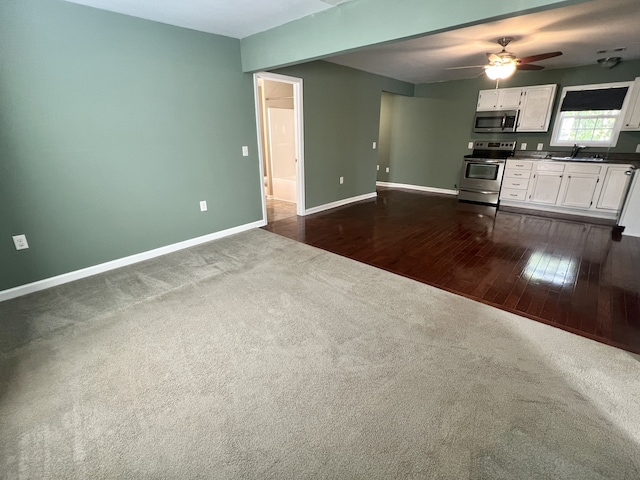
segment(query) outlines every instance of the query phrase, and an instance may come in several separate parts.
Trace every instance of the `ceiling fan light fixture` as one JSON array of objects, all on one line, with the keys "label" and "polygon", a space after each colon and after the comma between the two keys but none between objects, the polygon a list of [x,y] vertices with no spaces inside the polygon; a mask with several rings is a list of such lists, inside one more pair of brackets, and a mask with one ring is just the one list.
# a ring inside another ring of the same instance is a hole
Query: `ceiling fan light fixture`
[{"label": "ceiling fan light fixture", "polygon": [[485,72],[488,78],[495,80],[504,79],[508,78],[513,75],[516,70],[516,62],[509,62],[502,64],[493,64],[485,66]]}]

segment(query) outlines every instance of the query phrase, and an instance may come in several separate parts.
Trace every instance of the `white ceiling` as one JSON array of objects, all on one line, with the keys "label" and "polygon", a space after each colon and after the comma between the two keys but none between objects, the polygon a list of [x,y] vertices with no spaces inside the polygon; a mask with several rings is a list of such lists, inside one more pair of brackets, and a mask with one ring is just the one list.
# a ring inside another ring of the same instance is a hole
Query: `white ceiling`
[{"label": "white ceiling", "polygon": [[[486,64],[486,52],[498,53],[501,48],[496,42],[497,38],[507,36],[516,38],[506,49],[520,57],[561,50],[564,55],[539,62],[547,68],[560,68],[596,64],[597,59],[608,56],[620,56],[623,60],[640,59],[640,0],[593,0],[588,2],[552,10],[459,29],[405,41],[391,43],[325,59],[332,62],[413,83],[425,83],[475,77],[482,73],[482,68],[450,70],[446,67]],[[71,2],[201,31],[238,38],[242,38],[327,9],[346,0],[65,0]],[[619,52],[612,51],[623,47],[627,49]],[[604,49],[607,53],[596,53]],[[527,71],[516,75],[527,75]]]},{"label": "white ceiling", "polygon": [[[333,7],[322,0],[157,0],[65,0],[70,2],[186,28],[236,38],[242,38]],[[331,3],[337,3],[333,0],[327,0]]]}]

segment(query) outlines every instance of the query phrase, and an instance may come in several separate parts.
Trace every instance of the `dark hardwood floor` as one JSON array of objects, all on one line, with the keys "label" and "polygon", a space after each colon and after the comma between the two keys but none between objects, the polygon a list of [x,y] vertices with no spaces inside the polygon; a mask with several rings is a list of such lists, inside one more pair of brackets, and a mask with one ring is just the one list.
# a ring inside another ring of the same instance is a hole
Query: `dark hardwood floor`
[{"label": "dark hardwood floor", "polygon": [[636,353],[640,353],[640,238],[623,236],[621,241],[612,241],[612,227],[503,211],[493,207],[458,202],[456,197],[380,187],[376,198],[305,217],[292,217],[270,223],[264,229],[464,296],[580,335]]}]

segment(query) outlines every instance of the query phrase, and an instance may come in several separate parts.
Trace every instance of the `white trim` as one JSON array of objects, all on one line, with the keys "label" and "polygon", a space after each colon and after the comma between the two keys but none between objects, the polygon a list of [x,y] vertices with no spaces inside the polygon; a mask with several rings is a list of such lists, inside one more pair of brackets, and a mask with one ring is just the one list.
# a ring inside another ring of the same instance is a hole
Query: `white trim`
[{"label": "white trim", "polygon": [[445,189],[433,187],[429,187],[416,185],[395,183],[378,181],[376,183],[377,186],[381,186],[397,188],[401,188],[422,191],[426,192],[443,194],[452,195],[458,195],[458,190]]},{"label": "white trim", "polygon": [[344,199],[326,204],[311,208],[306,210],[306,215],[317,213],[356,202],[373,198],[377,197],[377,192],[373,192],[371,193],[365,194],[357,196]]},{"label": "white trim", "polygon": [[[560,100],[557,107],[552,134],[550,141],[550,146],[572,146],[576,144],[580,144],[586,147],[616,147],[619,135],[624,123],[624,119],[633,86],[633,81],[625,81],[623,82],[615,82],[596,84],[567,86],[562,89]],[[561,141],[557,140],[560,129],[562,117],[562,113],[561,109],[563,101],[568,91],[601,90],[612,88],[619,88],[621,87],[627,87],[628,89],[626,94],[619,114],[616,119],[611,138],[608,142],[586,141]]]},{"label": "white trim", "polygon": [[5,290],[0,291],[0,302],[46,289],[126,266],[198,245],[266,225],[264,219],[254,222],[198,237],[133,255],[63,274]]},{"label": "white trim", "polygon": [[305,204],[304,147],[304,133],[303,92],[303,79],[267,72],[259,72],[254,74],[254,93],[257,123],[258,149],[260,168],[261,195],[263,208],[264,219],[267,220],[266,207],[266,203],[264,191],[264,165],[261,137],[260,101],[258,93],[258,79],[263,79],[281,82],[291,84],[293,88],[295,124],[296,148],[297,167],[296,176],[296,193],[297,215],[302,216],[306,215]]},{"label": "white trim", "polygon": [[261,98],[259,94],[259,83],[257,74],[254,74],[254,97],[256,121],[256,128],[258,152],[259,170],[260,195],[262,207],[262,219],[266,225],[267,219],[266,196],[264,181],[265,174],[264,169],[264,165],[262,145],[262,126],[263,122],[260,113],[261,109],[260,108]]}]

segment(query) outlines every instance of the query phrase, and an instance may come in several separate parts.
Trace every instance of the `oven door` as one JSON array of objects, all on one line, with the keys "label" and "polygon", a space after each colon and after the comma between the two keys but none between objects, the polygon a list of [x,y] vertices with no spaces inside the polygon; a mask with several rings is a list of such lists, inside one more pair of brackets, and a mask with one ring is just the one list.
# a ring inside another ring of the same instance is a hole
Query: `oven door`
[{"label": "oven door", "polygon": [[504,171],[505,160],[477,159],[465,159],[463,163],[460,181],[459,194],[459,199],[492,204],[497,204]]}]

